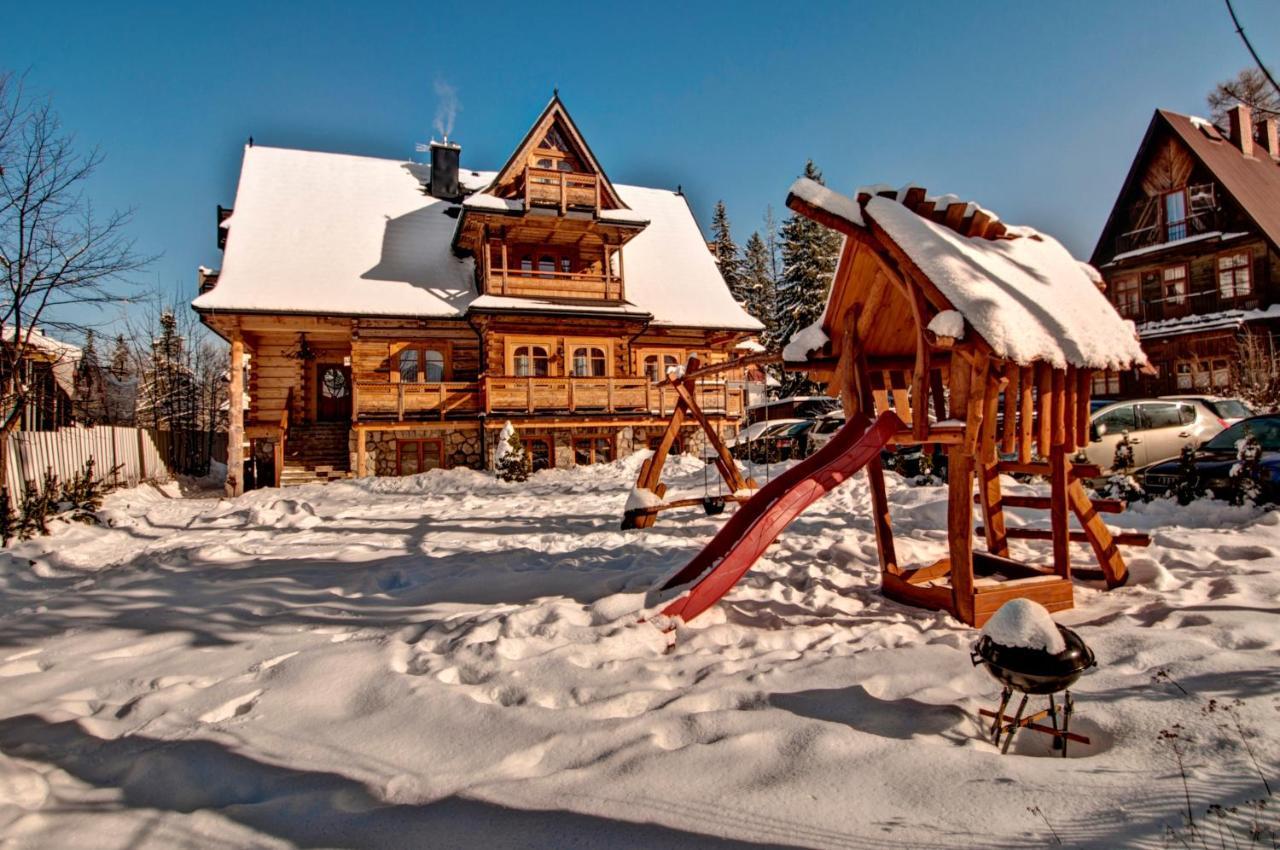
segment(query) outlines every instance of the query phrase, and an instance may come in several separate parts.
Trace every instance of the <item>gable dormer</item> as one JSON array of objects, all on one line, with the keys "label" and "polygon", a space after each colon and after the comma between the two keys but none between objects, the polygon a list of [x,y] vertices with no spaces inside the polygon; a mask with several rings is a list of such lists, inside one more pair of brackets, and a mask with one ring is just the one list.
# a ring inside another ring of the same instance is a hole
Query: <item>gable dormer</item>
[{"label": "gable dormer", "polygon": [[454,242],[456,251],[473,255],[477,262],[477,284],[482,294],[572,300],[625,301],[622,247],[649,223],[631,211],[619,195],[556,94],[487,188],[465,199]]}]

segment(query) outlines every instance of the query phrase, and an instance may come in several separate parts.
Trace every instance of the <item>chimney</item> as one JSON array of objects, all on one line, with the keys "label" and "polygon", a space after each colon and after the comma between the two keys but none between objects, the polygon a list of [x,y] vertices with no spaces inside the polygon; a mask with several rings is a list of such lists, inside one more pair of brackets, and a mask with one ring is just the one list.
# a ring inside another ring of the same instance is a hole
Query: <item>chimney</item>
[{"label": "chimney", "polygon": [[1280,125],[1275,118],[1268,118],[1258,126],[1257,140],[1272,157],[1280,160]]},{"label": "chimney", "polygon": [[446,141],[438,142],[433,140],[430,145],[431,163],[430,194],[442,200],[455,201],[460,199],[459,177],[460,145]]},{"label": "chimney", "polygon": [[1229,132],[1230,141],[1246,156],[1253,156],[1253,130],[1250,108],[1243,104],[1237,104],[1228,111],[1230,125]]}]

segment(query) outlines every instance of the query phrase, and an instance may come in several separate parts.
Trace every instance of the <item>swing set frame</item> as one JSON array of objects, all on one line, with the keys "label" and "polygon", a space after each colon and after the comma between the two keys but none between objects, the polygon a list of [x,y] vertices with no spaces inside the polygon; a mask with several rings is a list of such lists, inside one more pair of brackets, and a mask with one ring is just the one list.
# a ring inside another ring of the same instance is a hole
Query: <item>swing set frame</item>
[{"label": "swing set frame", "polygon": [[765,352],[703,366],[695,355],[690,357],[682,373],[672,369],[664,379],[657,381],[655,385],[670,388],[676,393],[677,399],[662,436],[651,457],[643,462],[635,489],[650,492],[661,500],[668,489],[661,479],[665,462],[682,428],[691,422],[701,428],[713,453],[711,460],[730,495],[724,496],[679,499],[653,506],[636,508],[625,512],[621,526],[623,530],[648,528],[654,526],[658,514],[662,511],[701,505],[708,514],[720,514],[727,502],[744,503],[750,496],[738,493],[759,489],[754,479],[743,477],[734,458],[696,400],[696,383],[698,379],[747,366],[777,363],[782,361],[781,354]]}]

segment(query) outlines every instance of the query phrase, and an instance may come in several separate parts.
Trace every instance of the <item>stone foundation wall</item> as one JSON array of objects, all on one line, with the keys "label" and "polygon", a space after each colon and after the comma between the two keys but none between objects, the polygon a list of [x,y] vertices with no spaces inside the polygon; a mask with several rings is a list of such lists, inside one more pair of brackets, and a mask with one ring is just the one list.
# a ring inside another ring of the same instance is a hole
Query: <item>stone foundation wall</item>
[{"label": "stone foundation wall", "polygon": [[[443,468],[465,467],[476,469],[482,469],[481,448],[481,435],[478,428],[470,429],[449,429],[367,430],[366,435],[367,468],[370,475],[393,476],[400,474],[397,468],[397,441],[414,439],[443,440]],[[356,436],[353,430],[349,443],[351,470],[357,470]]]}]

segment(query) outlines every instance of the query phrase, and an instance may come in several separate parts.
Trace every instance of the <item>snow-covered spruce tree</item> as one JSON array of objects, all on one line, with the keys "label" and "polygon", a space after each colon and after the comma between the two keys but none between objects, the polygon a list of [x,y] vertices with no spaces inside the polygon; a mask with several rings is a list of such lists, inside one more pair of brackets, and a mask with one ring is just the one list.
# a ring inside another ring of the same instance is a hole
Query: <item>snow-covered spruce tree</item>
[{"label": "snow-covered spruce tree", "polygon": [[[841,243],[839,234],[806,217],[793,213],[784,222],[780,231],[782,272],[777,288],[774,335],[769,347],[779,349],[784,347],[794,334],[817,321],[823,311],[838,259]],[[782,377],[782,395],[787,396],[819,392],[819,386],[801,373],[787,372]],[[810,159],[805,166],[803,176],[820,183],[824,182],[820,171]]]},{"label": "snow-covered spruce tree", "polygon": [[1115,446],[1111,476],[1107,479],[1106,495],[1111,498],[1118,498],[1130,502],[1142,499],[1146,495],[1131,473],[1135,462],[1133,445],[1126,433]]},{"label": "snow-covered spruce tree", "polygon": [[1186,505],[1203,495],[1196,463],[1196,447],[1189,442],[1181,450],[1179,460],[1179,479],[1174,491],[1174,495],[1179,504]]},{"label": "snow-covered spruce tree", "polygon": [[1237,462],[1231,467],[1230,474],[1232,485],[1232,503],[1237,505],[1256,504],[1261,496],[1261,467],[1262,447],[1256,436],[1250,428],[1246,425],[1244,437],[1237,442]]},{"label": "snow-covered spruce tree", "polygon": [[507,420],[498,437],[495,461],[495,472],[501,480],[509,482],[522,482],[527,480],[529,473],[529,463],[525,449],[512,423]]},{"label": "snow-covered spruce tree", "polygon": [[756,231],[752,233],[746,244],[743,263],[744,305],[748,313],[762,322],[765,326],[764,338],[768,339],[772,336],[776,291],[767,244]]},{"label": "snow-covered spruce tree", "polygon": [[713,252],[721,274],[725,281],[733,298],[740,303],[745,303],[747,299],[741,258],[739,254],[739,250],[731,235],[731,228],[723,200],[719,200],[714,208],[712,224],[712,244]]},{"label": "snow-covered spruce tree", "polygon": [[106,420],[106,395],[101,365],[96,346],[96,335],[90,328],[85,335],[85,339],[80,358],[75,367],[73,379],[76,392],[74,403],[74,417],[79,422],[90,425],[102,423]]}]

